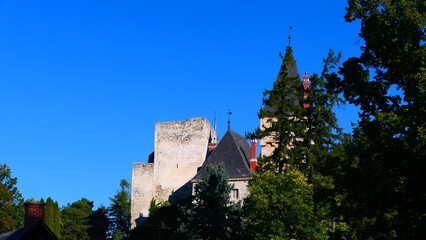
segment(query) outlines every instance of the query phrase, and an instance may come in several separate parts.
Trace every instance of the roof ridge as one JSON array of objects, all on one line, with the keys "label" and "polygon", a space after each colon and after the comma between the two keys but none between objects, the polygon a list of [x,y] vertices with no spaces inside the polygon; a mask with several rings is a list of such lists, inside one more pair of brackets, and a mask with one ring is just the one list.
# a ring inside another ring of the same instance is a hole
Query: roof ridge
[{"label": "roof ridge", "polygon": [[231,130],[228,130],[223,137],[213,152],[207,158],[204,162],[201,168],[194,177],[193,179],[201,179],[204,175],[206,166],[210,164],[216,164],[223,163],[228,174],[228,178],[233,178],[250,177],[252,173],[248,165],[247,158],[247,154],[249,154],[249,146],[244,137],[235,132]]}]

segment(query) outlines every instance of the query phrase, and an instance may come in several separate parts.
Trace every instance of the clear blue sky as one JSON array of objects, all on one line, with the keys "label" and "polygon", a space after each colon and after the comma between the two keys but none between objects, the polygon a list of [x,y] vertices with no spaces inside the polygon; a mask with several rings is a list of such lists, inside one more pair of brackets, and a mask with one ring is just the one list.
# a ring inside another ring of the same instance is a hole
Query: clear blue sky
[{"label": "clear blue sky", "polygon": [[[257,113],[261,106],[262,92],[271,88],[280,65],[279,52],[285,51],[289,26],[293,26],[292,43],[299,72],[321,72],[322,61],[330,48],[343,52],[343,59],[358,55],[362,42],[358,36],[359,23],[344,23],[345,1],[238,1],[154,1],[132,0],[119,1],[65,0],[0,0],[0,162],[11,166],[13,176],[18,178],[18,188],[25,198],[46,198],[50,196],[62,206],[85,197],[98,204],[110,205],[109,198],[114,195],[122,178],[131,180],[132,163],[146,161],[153,148],[155,122],[184,120],[195,117],[207,117],[212,123],[215,111],[217,113],[219,134],[226,132],[227,110],[232,110],[232,129],[242,134],[258,127]],[[336,110],[342,127],[350,132],[350,121],[355,121],[357,116],[354,108],[347,106]]]}]

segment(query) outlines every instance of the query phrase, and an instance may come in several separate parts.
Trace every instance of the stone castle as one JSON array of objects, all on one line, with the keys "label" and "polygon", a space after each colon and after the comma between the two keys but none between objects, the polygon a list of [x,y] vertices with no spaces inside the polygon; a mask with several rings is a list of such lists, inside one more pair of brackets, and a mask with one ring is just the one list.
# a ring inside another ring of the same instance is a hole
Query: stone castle
[{"label": "stone castle", "polygon": [[184,121],[166,122],[156,123],[155,128],[155,137],[154,152],[149,156],[148,163],[134,163],[132,175],[132,196],[131,205],[132,225],[139,218],[143,219],[148,216],[148,211],[152,198],[158,202],[167,201],[173,202],[183,197],[190,195],[192,190],[191,181],[206,158],[209,144],[217,143],[217,135],[216,131],[205,118],[194,118]]},{"label": "stone castle", "polygon": [[[145,221],[148,216],[152,198],[158,202],[168,201],[173,203],[192,194],[193,185],[203,178],[206,165],[223,163],[229,177],[228,181],[235,186],[231,193],[231,200],[237,201],[245,198],[248,194],[247,188],[248,182],[257,166],[256,151],[257,146],[256,140],[252,140],[251,147],[245,138],[229,129],[218,144],[217,133],[206,118],[193,118],[185,121],[161,122],[155,125],[154,151],[149,157],[147,163],[134,163],[132,173],[131,212],[131,220],[132,228]],[[285,58],[293,59],[290,65],[284,59],[276,80],[280,80],[284,73],[300,82],[300,86],[305,88],[309,87],[309,78],[306,74],[303,86],[292,54],[292,48],[288,46]],[[275,148],[275,141],[273,136],[260,139],[261,156],[269,156]],[[287,100],[305,107],[301,99],[288,98]],[[267,127],[271,122],[266,119],[260,119],[260,127]],[[268,111],[275,111],[267,105],[263,107]]]}]

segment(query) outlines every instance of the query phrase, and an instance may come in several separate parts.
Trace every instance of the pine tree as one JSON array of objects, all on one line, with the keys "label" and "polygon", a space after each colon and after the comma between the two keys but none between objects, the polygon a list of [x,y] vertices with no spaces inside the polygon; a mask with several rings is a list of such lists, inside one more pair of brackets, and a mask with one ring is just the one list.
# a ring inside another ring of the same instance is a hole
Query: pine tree
[{"label": "pine tree", "polygon": [[89,240],[90,238],[88,231],[90,227],[89,222],[89,217],[92,213],[93,202],[91,202],[85,198],[72,203],[63,208],[61,212],[62,220],[62,225],[61,232],[62,240],[72,240],[76,239],[83,240]]},{"label": "pine tree", "polygon": [[105,240],[108,238],[110,225],[110,220],[108,216],[108,209],[105,207],[101,205],[98,209],[92,212],[92,214],[87,218],[89,219],[88,224],[91,226],[88,230],[88,236],[89,234],[91,240]]},{"label": "pine tree", "polygon": [[[258,114],[259,118],[267,118],[269,123],[255,131],[254,136],[260,138],[271,137],[275,140],[276,148],[271,156],[263,156],[259,160],[259,169],[261,172],[276,171],[282,174],[286,166],[291,166],[301,171],[310,179],[315,170],[316,165],[321,163],[320,159],[323,159],[330,155],[333,146],[340,138],[341,130],[337,124],[337,119],[332,108],[341,102],[337,92],[329,89],[328,84],[329,78],[333,78],[336,76],[329,71],[334,69],[339,61],[340,55],[336,56],[332,50],[324,61],[324,67],[321,75],[314,74],[311,78],[311,83],[308,89],[303,90],[299,76],[290,76],[288,72],[296,64],[291,46],[288,46],[283,61],[278,79],[275,83],[273,89],[265,91],[263,101],[264,107]],[[309,107],[304,109],[302,106],[305,102]],[[304,93],[307,93],[308,97],[304,99]]]},{"label": "pine tree", "polygon": [[[245,202],[245,210],[247,218],[247,229],[251,236],[262,239],[281,238],[325,239],[327,235],[327,229],[331,229],[334,215],[331,211],[332,207],[337,204],[333,197],[334,180],[333,175],[327,168],[328,163],[335,158],[333,149],[340,140],[340,130],[337,125],[337,120],[332,108],[340,102],[337,92],[328,89],[329,79],[336,77],[329,70],[335,68],[339,58],[332,51],[324,62],[324,69],[321,75],[314,74],[311,78],[311,86],[303,91],[299,76],[289,74],[295,67],[295,62],[290,45],[284,57],[280,72],[272,90],[265,92],[263,101],[265,106],[259,113],[259,117],[269,119],[267,123],[253,134],[259,138],[272,137],[275,148],[271,156],[263,156],[258,159],[258,174],[254,176],[249,185],[250,196]],[[286,190],[288,194],[282,194],[281,181],[291,183]],[[288,204],[293,200],[288,198],[301,199],[300,205]],[[260,211],[264,215],[259,218],[255,217]],[[282,209],[281,213],[276,215],[275,209]],[[289,221],[290,216],[300,216]],[[308,98],[302,99],[306,92]],[[310,106],[304,109],[303,104]],[[306,207],[311,204],[313,208]]]},{"label": "pine tree", "polygon": [[186,206],[181,207],[182,215],[179,220],[180,224],[177,235],[183,239],[209,239],[213,240],[226,239],[236,239],[241,233],[241,207],[240,203],[235,203],[230,201],[230,192],[234,185],[228,184],[228,177],[223,165],[208,165],[206,168],[206,173],[202,181],[195,185],[195,192],[193,201]]},{"label": "pine tree", "polygon": [[11,177],[11,171],[9,167],[5,164],[0,164],[0,233],[2,233],[14,230],[22,226],[23,224],[23,200],[22,196],[18,190],[16,186],[17,182],[17,178]]},{"label": "pine tree", "polygon": [[112,198],[110,198],[111,204],[109,208],[110,215],[111,219],[111,230],[113,235],[113,239],[119,239],[124,240],[130,238],[130,185],[126,179],[122,179],[120,183],[120,190],[117,191],[116,195]]},{"label": "pine tree", "polygon": [[288,146],[294,146],[304,134],[306,124],[304,123],[303,110],[300,105],[300,101],[303,95],[302,85],[299,76],[291,76],[289,73],[289,68],[293,68],[296,63],[293,56],[293,49],[288,45],[278,77],[272,89],[264,92],[263,102],[265,107],[261,109],[258,115],[260,119],[267,119],[267,123],[256,131],[255,135],[259,138],[272,137],[277,145],[272,155],[259,159],[259,171],[276,171],[282,174],[287,164],[296,165],[300,165],[304,161],[304,157],[297,154],[293,154],[293,149]]},{"label": "pine tree", "polygon": [[45,208],[45,222],[49,227],[54,234],[59,238],[60,238],[61,222],[60,212],[58,204],[59,203],[51,198],[49,196],[45,202],[46,203]]}]

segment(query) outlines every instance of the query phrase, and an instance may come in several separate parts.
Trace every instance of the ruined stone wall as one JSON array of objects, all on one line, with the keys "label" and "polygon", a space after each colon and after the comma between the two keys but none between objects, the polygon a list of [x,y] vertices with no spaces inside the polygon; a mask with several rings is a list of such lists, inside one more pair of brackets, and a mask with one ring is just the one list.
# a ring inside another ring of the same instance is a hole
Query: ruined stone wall
[{"label": "ruined stone wall", "polygon": [[134,163],[132,173],[132,181],[131,204],[131,226],[133,229],[136,225],[136,221],[144,221],[143,217],[147,218],[149,213],[148,211],[151,199],[153,198],[153,181],[154,167],[153,163]]},{"label": "ruined stone wall", "polygon": [[194,177],[197,172],[197,168],[201,167],[206,157],[208,146],[213,132],[215,139],[216,135],[207,119],[203,118],[193,118],[185,121],[163,122],[156,124],[155,137],[155,157],[154,170],[155,198],[161,201],[168,200],[169,195],[175,192]]},{"label": "ruined stone wall", "polygon": [[159,202],[177,199],[182,196],[191,194],[191,185],[190,180],[196,175],[198,167],[201,167],[206,157],[209,143],[213,142],[217,142],[217,134],[206,118],[195,118],[184,121],[164,122],[156,123],[155,129],[154,150],[154,163],[136,163],[133,165],[132,182],[132,196],[131,215],[132,229],[135,225],[135,222],[141,214],[147,218],[150,203],[153,198]]}]

